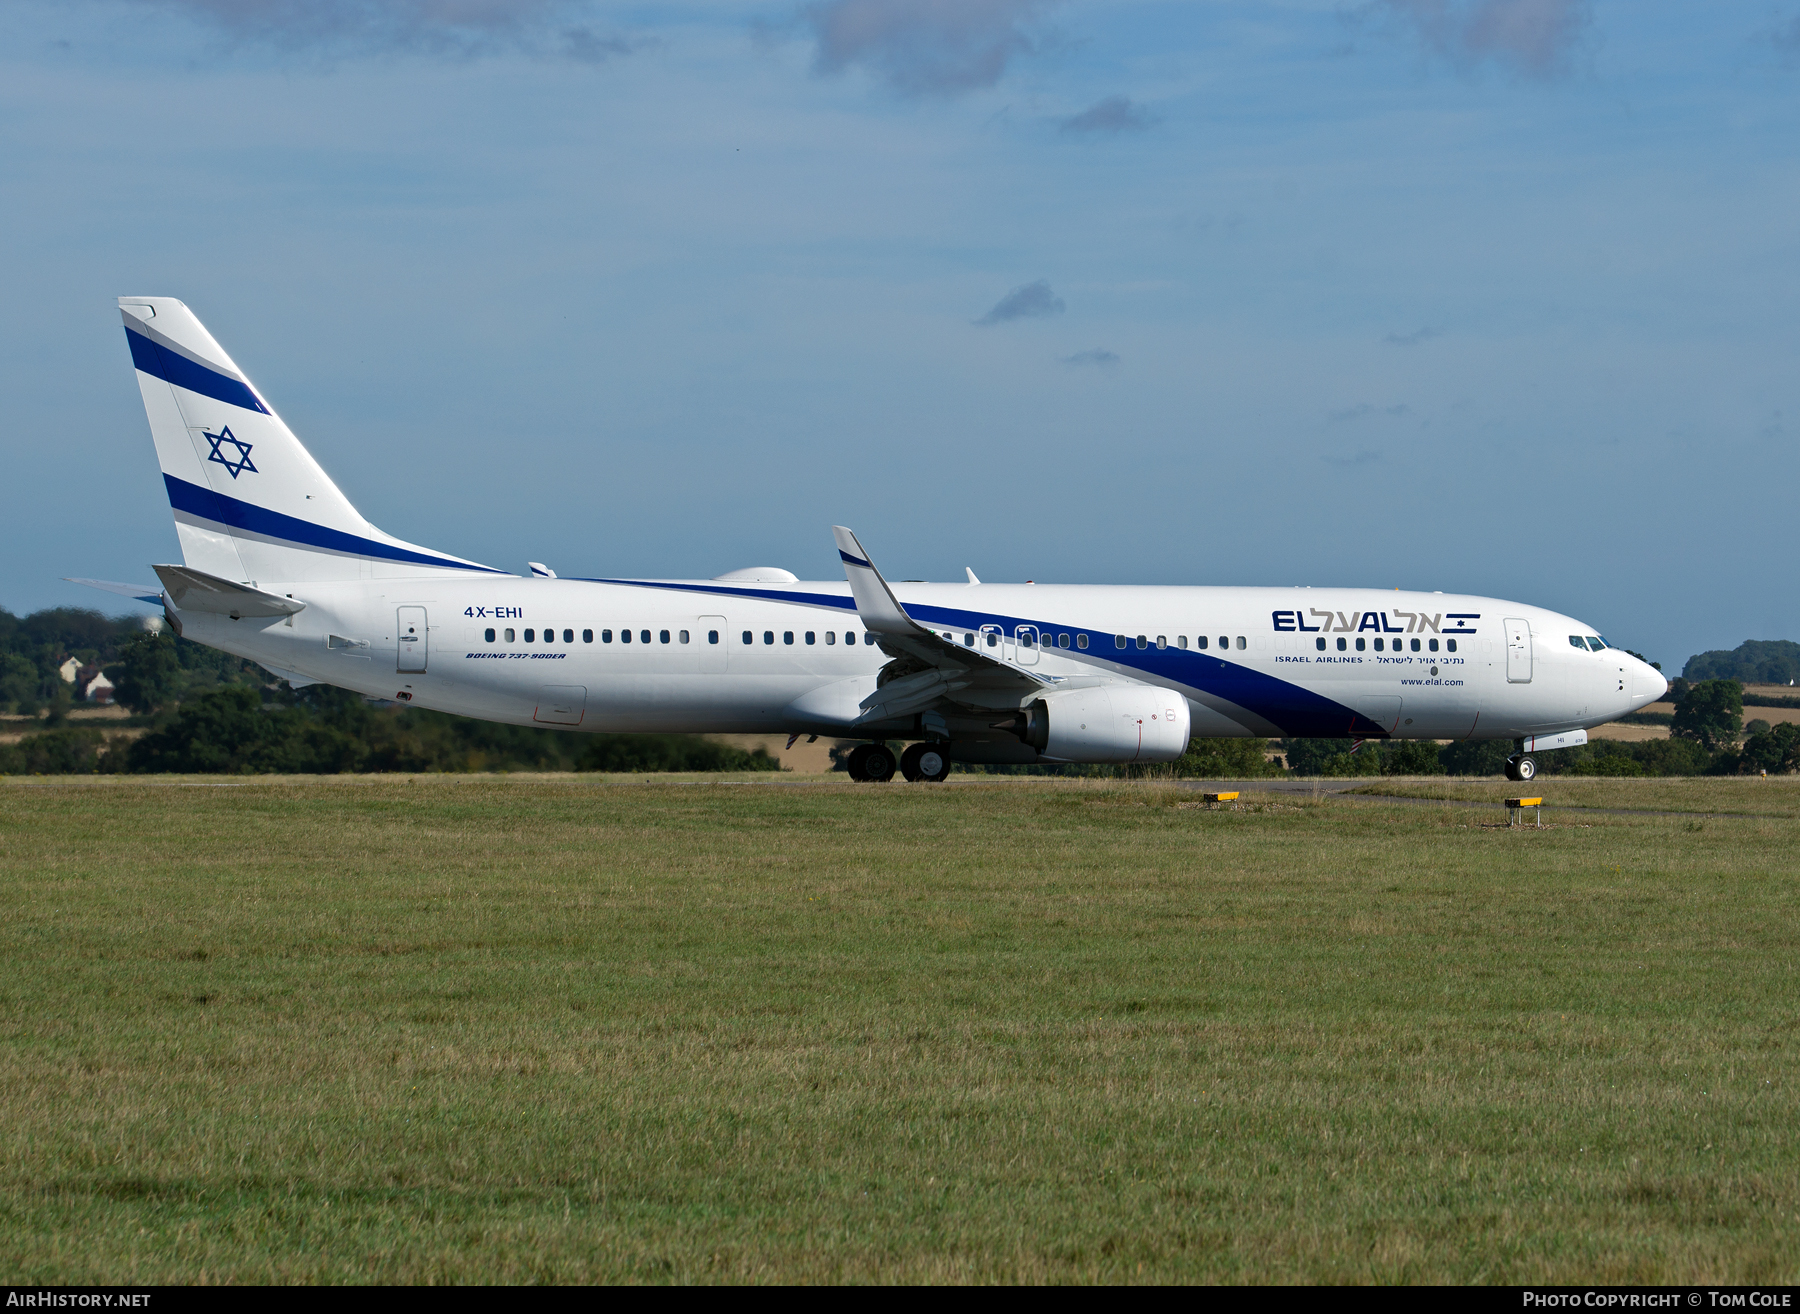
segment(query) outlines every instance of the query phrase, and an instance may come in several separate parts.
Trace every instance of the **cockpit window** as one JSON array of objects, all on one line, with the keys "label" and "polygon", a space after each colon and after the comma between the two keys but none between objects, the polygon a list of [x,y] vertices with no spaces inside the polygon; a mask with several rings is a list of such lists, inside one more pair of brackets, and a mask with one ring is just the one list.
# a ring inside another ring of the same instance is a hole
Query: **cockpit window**
[{"label": "cockpit window", "polygon": [[1609,646],[1603,637],[1590,635],[1586,640],[1590,649],[1597,652],[1605,649]]},{"label": "cockpit window", "polygon": [[1585,650],[1586,645],[1582,636],[1569,636],[1569,641],[1571,646],[1579,650]]}]

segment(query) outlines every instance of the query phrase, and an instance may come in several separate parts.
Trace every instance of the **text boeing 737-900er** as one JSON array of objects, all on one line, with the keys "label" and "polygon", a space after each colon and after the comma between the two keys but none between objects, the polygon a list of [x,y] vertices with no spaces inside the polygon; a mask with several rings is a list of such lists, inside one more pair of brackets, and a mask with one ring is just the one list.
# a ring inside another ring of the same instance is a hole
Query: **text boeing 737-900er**
[{"label": "text boeing 737-900er", "polygon": [[1531,779],[1534,752],[1585,743],[1586,730],[1654,702],[1668,687],[1661,674],[1571,618],[1532,606],[1482,597],[1352,589],[1021,585],[888,583],[849,529],[833,528],[847,582],[805,582],[778,568],[742,569],[710,580],[561,578],[537,564],[525,578],[393,538],[364,519],[187,307],[172,298],[124,297],[118,302],[183,552],[183,564],[155,566],[163,588],[99,585],[161,606],[180,635],[254,661],[297,686],[317,682],[481,719],[591,731],[757,733],[867,738],[848,760],[853,778],[886,781],[896,768],[885,741],[913,741],[897,765],[909,780],[943,780],[952,763],[1113,763],[1173,761],[1194,735],[1520,740],[1508,773]]}]

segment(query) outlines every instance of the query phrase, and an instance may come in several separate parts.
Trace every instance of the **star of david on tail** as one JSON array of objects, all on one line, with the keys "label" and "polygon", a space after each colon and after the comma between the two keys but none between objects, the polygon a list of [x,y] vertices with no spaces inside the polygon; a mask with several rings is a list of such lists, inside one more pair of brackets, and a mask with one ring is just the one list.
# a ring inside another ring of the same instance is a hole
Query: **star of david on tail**
[{"label": "star of david on tail", "polygon": [[[257,467],[250,460],[251,445],[236,438],[227,425],[218,436],[211,433],[202,434],[211,445],[211,454],[205,459],[224,465],[231,474],[234,482],[242,472],[258,473]],[[228,453],[222,451],[222,446],[227,444],[236,449],[235,459]]]}]

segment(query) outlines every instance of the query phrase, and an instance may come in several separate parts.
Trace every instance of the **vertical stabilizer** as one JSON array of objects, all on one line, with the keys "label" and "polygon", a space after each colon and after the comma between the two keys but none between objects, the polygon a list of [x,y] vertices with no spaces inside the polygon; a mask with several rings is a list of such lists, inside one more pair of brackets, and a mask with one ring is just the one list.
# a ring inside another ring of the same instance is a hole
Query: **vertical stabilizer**
[{"label": "vertical stabilizer", "polygon": [[242,372],[182,301],[161,297],[121,297],[118,303],[187,566],[226,580],[256,582],[398,578],[425,575],[503,572],[397,540],[366,522]]}]

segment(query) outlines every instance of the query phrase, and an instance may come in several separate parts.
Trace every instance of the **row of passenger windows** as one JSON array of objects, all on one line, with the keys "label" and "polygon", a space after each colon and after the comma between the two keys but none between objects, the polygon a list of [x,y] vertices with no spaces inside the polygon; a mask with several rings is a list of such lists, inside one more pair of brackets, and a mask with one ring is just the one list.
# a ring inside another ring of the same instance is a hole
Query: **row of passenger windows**
[{"label": "row of passenger windows", "polygon": [[[1430,652],[1439,652],[1439,641],[1436,637],[1425,641],[1426,650]],[[1444,642],[1447,652],[1457,652],[1457,640],[1448,638]],[[1391,642],[1392,652],[1403,652],[1403,640],[1394,638]],[[1372,640],[1374,652],[1384,651],[1384,641],[1381,637]],[[1354,640],[1355,651],[1365,651],[1366,640],[1360,637]],[[1410,651],[1415,652],[1421,651],[1421,639],[1410,639]],[[1322,637],[1315,640],[1316,650],[1323,651],[1327,649],[1327,641]],[[1347,651],[1347,641],[1341,637],[1336,640],[1336,650]]]},{"label": "row of passenger windows", "polygon": [[[645,645],[653,642],[688,644],[692,637],[689,630],[636,630],[635,641]],[[486,643],[504,642],[509,644],[518,642],[518,632],[513,627],[498,631],[494,628],[486,628],[484,635]],[[541,630],[541,643],[552,644],[557,643],[557,632],[553,627]],[[530,644],[540,641],[540,632],[533,628],[524,628],[523,643]],[[598,631],[599,643],[608,644],[615,642],[615,633],[611,628]],[[618,641],[625,644],[634,643],[634,631],[622,628],[617,635]],[[569,628],[561,630],[561,643],[574,644],[576,631]],[[596,633],[592,628],[580,631],[582,643],[595,643]],[[706,642],[715,645],[721,642],[720,632],[715,629],[706,632]],[[853,646],[857,643],[857,632],[844,631],[843,643]],[[742,634],[742,643],[748,647],[755,642],[754,632],[746,629]],[[772,646],[776,641],[776,631],[763,631],[762,642]],[[795,631],[783,631],[782,642],[788,645],[796,643]],[[804,632],[804,643],[810,646],[818,642],[817,632]],[[826,631],[823,642],[828,646],[837,643],[837,632]],[[874,645],[874,638],[864,633],[863,644]]]},{"label": "row of passenger windows", "polygon": [[[690,644],[689,630],[637,630],[637,643]],[[1115,649],[1148,649],[1152,644],[1148,635],[1114,635]],[[1060,633],[1055,636],[1056,646],[1066,649],[1072,645],[1084,651],[1089,647],[1089,635]],[[484,635],[486,642],[517,643],[515,628],[487,628]],[[1246,650],[1247,637],[1217,636],[1218,649]],[[1403,643],[1409,642],[1411,652],[1421,652],[1421,639],[1391,639],[1392,652],[1403,652]],[[982,632],[987,647],[997,647],[1001,635],[993,629]],[[541,630],[541,643],[556,644],[558,632],[553,627]],[[523,643],[540,642],[539,630],[524,628]],[[627,645],[635,641],[632,629],[618,630],[618,641]],[[1202,651],[1210,648],[1210,635],[1195,636],[1194,646]],[[574,644],[576,632],[571,627],[561,630],[561,643]],[[614,643],[614,630],[599,630],[599,641],[604,644]],[[595,643],[596,631],[584,628],[580,633],[582,643]],[[744,647],[755,644],[755,631],[743,630],[741,640]],[[1168,636],[1157,635],[1152,643],[1158,650],[1169,648]],[[777,632],[770,630],[761,635],[763,645],[775,645]],[[782,631],[781,643],[792,646],[796,641],[795,631]],[[837,631],[825,631],[823,642],[828,646],[838,643]],[[1025,647],[1035,646],[1036,640],[1028,631],[1017,640]],[[1187,635],[1176,635],[1175,644],[1181,651],[1190,648]],[[716,646],[720,641],[720,631],[708,630],[705,641]],[[806,631],[802,640],[807,646],[818,643],[818,633]],[[843,643],[857,645],[857,631],[844,631]],[[963,646],[975,646],[975,633],[967,632],[962,635]],[[1426,651],[1439,652],[1439,639],[1425,640]],[[1387,643],[1380,637],[1373,639],[1373,651],[1383,652]],[[1365,651],[1368,641],[1361,637],[1354,639],[1355,651]],[[1341,636],[1336,641],[1337,651],[1349,651],[1349,642]],[[1327,640],[1322,637],[1315,639],[1316,650],[1327,651]],[[1447,652],[1457,652],[1456,639],[1444,640]],[[864,632],[861,641],[866,645],[874,645],[874,638]],[[943,632],[944,639],[954,641],[953,632]],[[1051,636],[1043,635],[1047,647]],[[1571,638],[1575,646],[1586,646]]]}]

